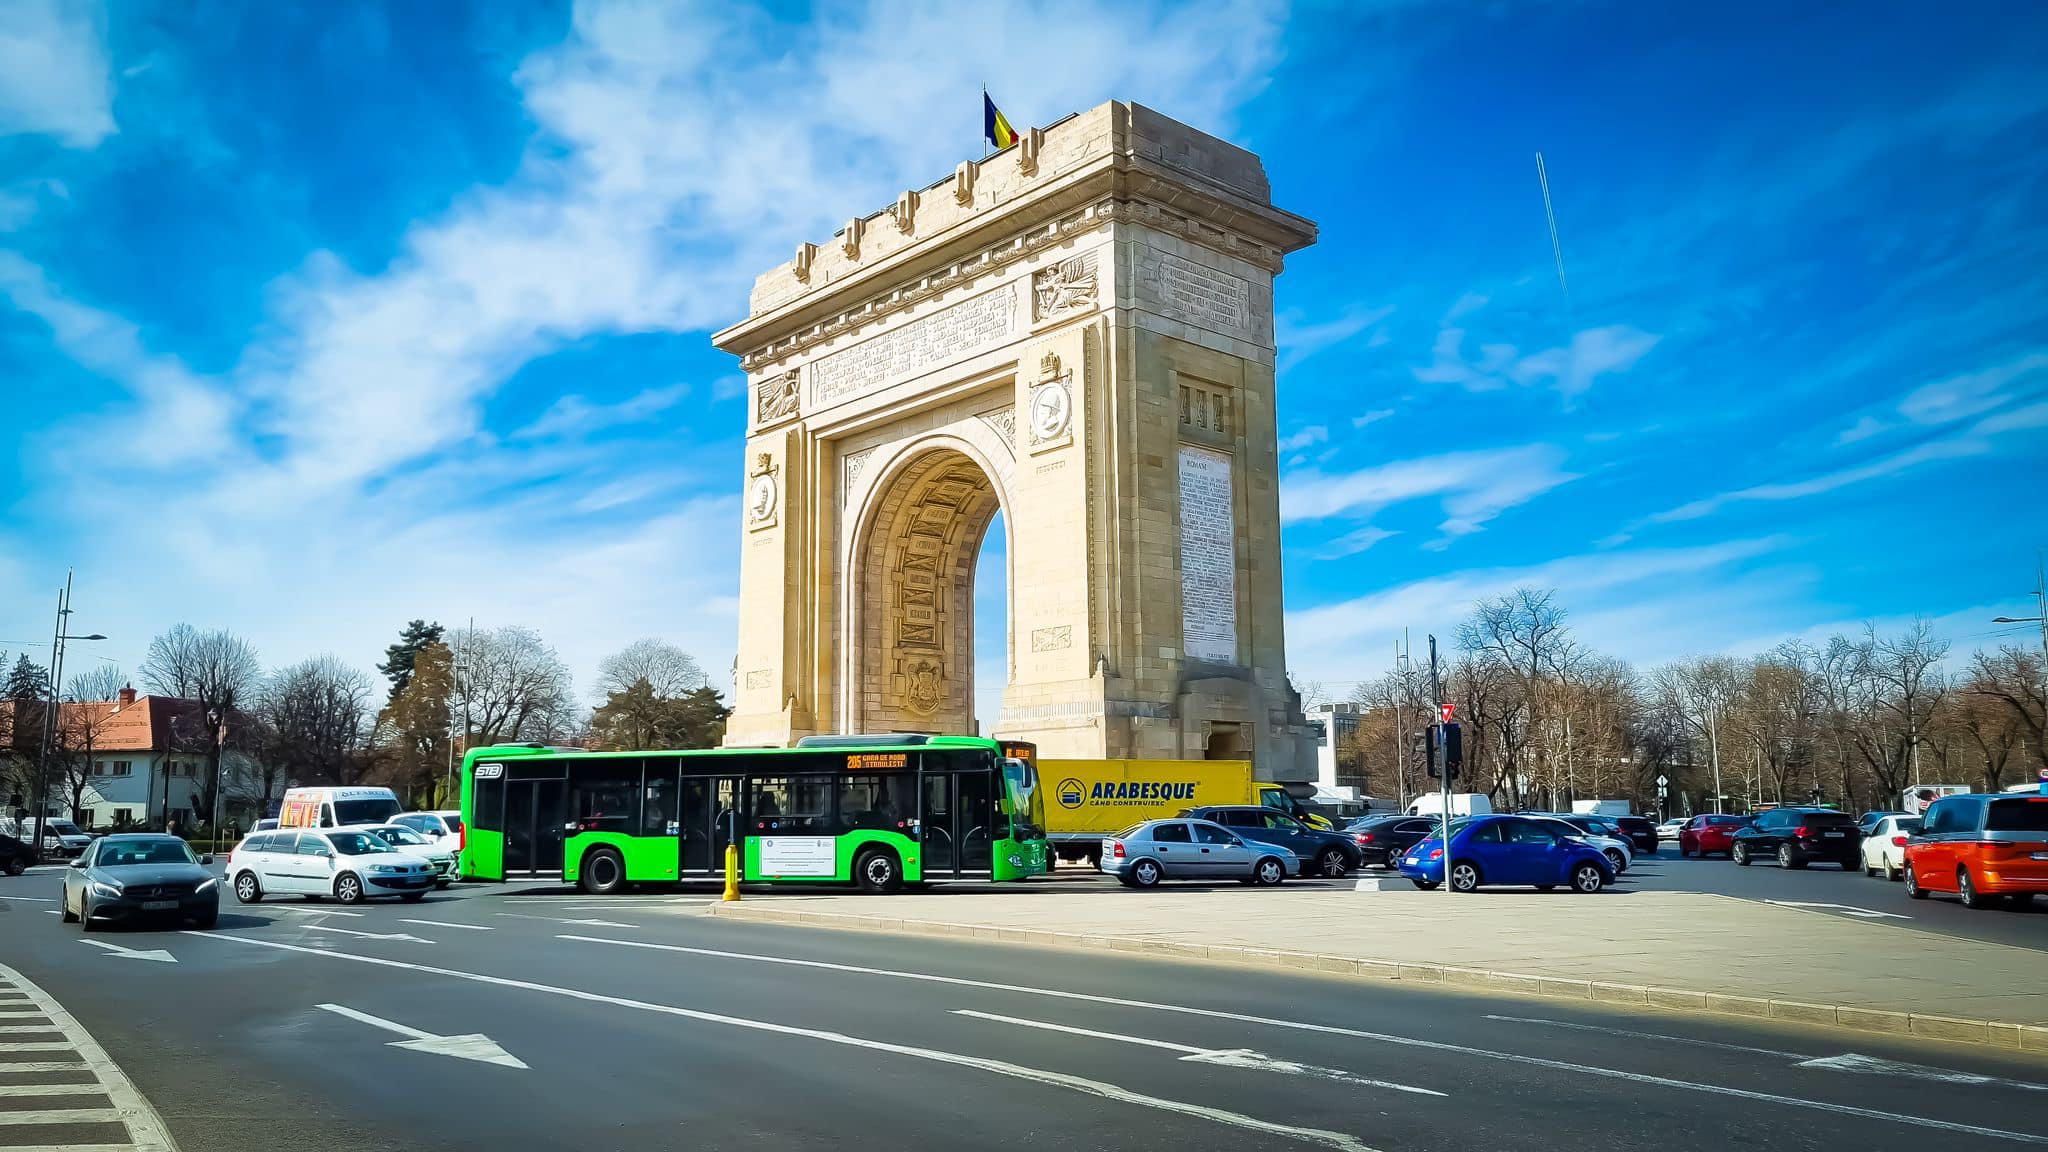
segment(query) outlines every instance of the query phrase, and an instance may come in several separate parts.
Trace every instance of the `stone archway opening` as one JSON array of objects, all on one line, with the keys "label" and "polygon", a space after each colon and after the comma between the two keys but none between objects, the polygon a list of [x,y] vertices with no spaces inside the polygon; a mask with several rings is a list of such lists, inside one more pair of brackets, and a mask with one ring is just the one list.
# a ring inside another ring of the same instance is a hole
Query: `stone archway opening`
[{"label": "stone archway opening", "polygon": [[859,571],[854,611],[861,641],[850,662],[855,731],[970,733],[975,726],[976,574],[985,538],[1003,506],[994,479],[974,460],[956,448],[938,447],[913,455],[877,490],[872,514],[851,553]]}]

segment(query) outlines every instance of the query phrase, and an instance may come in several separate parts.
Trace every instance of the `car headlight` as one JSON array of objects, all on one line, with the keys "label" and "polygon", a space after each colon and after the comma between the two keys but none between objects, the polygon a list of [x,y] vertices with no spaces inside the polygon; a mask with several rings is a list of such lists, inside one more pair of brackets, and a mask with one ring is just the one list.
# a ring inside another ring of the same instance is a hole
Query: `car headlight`
[{"label": "car headlight", "polygon": [[367,870],[370,874],[377,875],[392,875],[399,874],[403,869],[394,866],[384,865],[372,865]]},{"label": "car headlight", "polygon": [[218,884],[218,878],[212,878],[210,877],[199,884],[195,889],[195,893],[203,893],[216,888]]},{"label": "car headlight", "polygon": [[105,898],[120,898],[123,894],[123,889],[120,885],[94,879],[90,884],[90,888],[93,894]]}]

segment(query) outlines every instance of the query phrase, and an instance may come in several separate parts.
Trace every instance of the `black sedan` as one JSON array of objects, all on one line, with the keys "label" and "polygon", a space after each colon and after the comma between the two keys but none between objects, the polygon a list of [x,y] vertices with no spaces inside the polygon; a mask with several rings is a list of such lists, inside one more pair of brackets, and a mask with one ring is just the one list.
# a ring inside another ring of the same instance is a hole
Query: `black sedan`
[{"label": "black sedan", "polygon": [[1258,805],[1206,806],[1182,811],[1181,816],[1212,821],[1228,828],[1246,840],[1288,848],[1303,860],[1302,875],[1335,879],[1343,877],[1361,864],[1357,844],[1348,833],[1316,829],[1283,812]]},{"label": "black sedan", "polygon": [[1350,837],[1358,849],[1363,865],[1391,868],[1397,866],[1400,855],[1415,844],[1441,831],[1441,823],[1432,817],[1384,814],[1359,818],[1345,827],[1343,834]]},{"label": "black sedan", "polygon": [[1659,848],[1659,835],[1656,824],[1645,817],[1629,815],[1610,817],[1611,822],[1620,830],[1639,854],[1655,854]]},{"label": "black sedan", "polygon": [[19,876],[37,862],[35,854],[26,843],[12,836],[0,834],[0,870],[11,876]]},{"label": "black sedan", "polygon": [[218,917],[219,883],[206,866],[212,862],[211,856],[196,856],[181,838],[159,834],[109,835],[93,842],[65,871],[62,907],[63,922],[80,922],[86,932],[105,922],[131,922],[144,919],[189,920],[202,928],[212,928]]}]

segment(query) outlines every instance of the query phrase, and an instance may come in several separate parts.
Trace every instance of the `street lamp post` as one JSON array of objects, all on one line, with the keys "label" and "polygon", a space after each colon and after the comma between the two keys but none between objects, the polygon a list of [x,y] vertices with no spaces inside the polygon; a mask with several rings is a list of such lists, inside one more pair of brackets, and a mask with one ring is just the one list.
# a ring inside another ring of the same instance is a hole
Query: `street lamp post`
[{"label": "street lamp post", "polygon": [[215,778],[212,819],[210,836],[217,849],[222,827],[221,818],[224,795],[224,733],[225,715],[219,707],[207,709],[206,717],[209,727],[209,737],[212,742],[212,756]]},{"label": "street lamp post", "polygon": [[60,688],[66,643],[71,640],[96,641],[108,639],[103,634],[71,635],[66,632],[67,617],[71,614],[70,601],[73,583],[73,574],[67,571],[67,582],[60,595],[53,638],[49,700],[46,708],[33,798],[34,812],[33,834],[30,843],[39,858],[44,840],[48,799],[49,764],[55,727],[61,705]]}]

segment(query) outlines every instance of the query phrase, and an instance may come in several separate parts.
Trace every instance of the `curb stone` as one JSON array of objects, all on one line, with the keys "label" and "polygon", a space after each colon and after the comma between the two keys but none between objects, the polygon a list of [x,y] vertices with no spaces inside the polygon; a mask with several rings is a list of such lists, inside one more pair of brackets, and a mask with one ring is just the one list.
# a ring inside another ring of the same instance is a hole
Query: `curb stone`
[{"label": "curb stone", "polygon": [[1075,933],[723,904],[706,905],[703,914],[728,919],[907,935],[987,940],[1059,949],[1110,952],[1272,969],[1277,967],[1368,981],[1394,981],[1451,989],[1646,1008],[1654,1012],[1679,1016],[1716,1015],[1787,1021],[1856,1032],[1912,1036],[2048,1055],[2048,1025],[2029,1025],[1664,987],[1538,976],[1443,965],[1410,963],[1318,953],[1118,936],[1091,936]]}]

